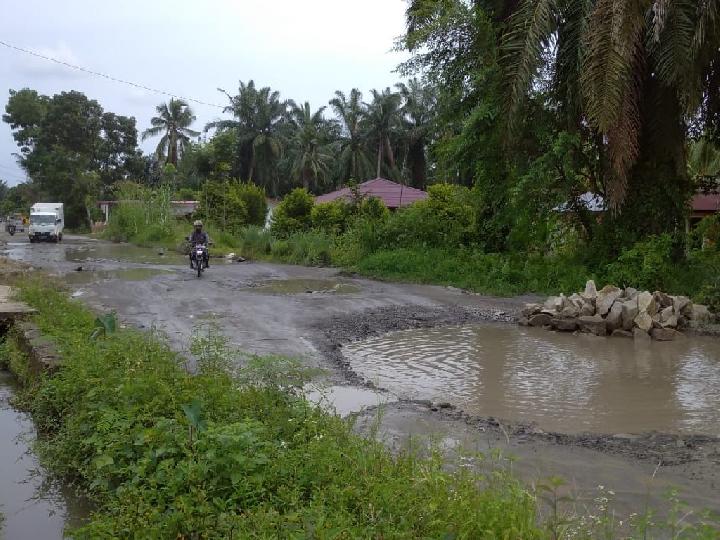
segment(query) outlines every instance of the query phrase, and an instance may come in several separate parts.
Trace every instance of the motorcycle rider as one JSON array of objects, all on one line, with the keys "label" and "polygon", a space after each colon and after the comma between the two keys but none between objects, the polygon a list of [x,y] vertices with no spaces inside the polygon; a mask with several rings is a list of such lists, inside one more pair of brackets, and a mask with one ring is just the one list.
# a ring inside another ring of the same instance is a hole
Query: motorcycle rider
[{"label": "motorcycle rider", "polygon": [[196,220],[193,225],[194,229],[190,236],[188,237],[191,246],[190,261],[190,267],[193,268],[193,256],[192,247],[193,247],[199,244],[203,245],[205,248],[204,262],[206,267],[209,267],[209,254],[208,250],[209,242],[209,236],[203,229],[203,224],[201,220]]}]

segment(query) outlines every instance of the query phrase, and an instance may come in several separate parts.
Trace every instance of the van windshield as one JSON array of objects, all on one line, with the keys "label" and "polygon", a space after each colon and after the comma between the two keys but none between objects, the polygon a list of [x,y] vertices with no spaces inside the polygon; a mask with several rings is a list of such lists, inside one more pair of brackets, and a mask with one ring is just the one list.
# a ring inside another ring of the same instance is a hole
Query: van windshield
[{"label": "van windshield", "polygon": [[55,215],[44,215],[36,214],[31,216],[30,221],[32,225],[51,225],[55,223]]}]

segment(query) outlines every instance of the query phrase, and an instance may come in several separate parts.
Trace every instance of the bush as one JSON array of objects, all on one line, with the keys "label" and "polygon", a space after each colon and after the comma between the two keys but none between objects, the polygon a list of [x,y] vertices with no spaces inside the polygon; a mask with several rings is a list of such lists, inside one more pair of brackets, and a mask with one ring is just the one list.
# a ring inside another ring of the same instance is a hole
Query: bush
[{"label": "bush", "polygon": [[271,249],[272,237],[269,231],[261,227],[253,226],[244,229],[240,236],[240,248],[242,256],[251,259],[259,259],[267,256],[271,254]]},{"label": "bush", "polygon": [[261,227],[265,225],[268,208],[266,194],[264,189],[250,182],[244,183],[234,183],[232,187],[239,199],[243,201],[247,214],[245,224],[248,225]]},{"label": "bush", "polygon": [[305,188],[296,188],[288,194],[274,210],[272,220],[271,229],[274,235],[280,237],[287,237],[294,233],[308,230],[312,224],[312,209],[314,205],[314,199]]},{"label": "bush", "polygon": [[633,247],[622,252],[616,261],[607,265],[607,281],[623,287],[631,286],[642,289],[667,291],[671,276],[675,270],[672,258],[674,244],[673,239],[668,233],[657,236],[650,236],[645,240],[635,243]]},{"label": "bush", "polygon": [[321,232],[315,231],[309,231],[292,234],[287,240],[290,247],[290,253],[287,262],[309,266],[326,266],[331,264],[332,260],[332,251],[333,241],[331,237]]},{"label": "bush", "polygon": [[342,199],[330,202],[317,204],[312,207],[311,214],[312,227],[327,234],[334,235],[343,233],[346,229],[352,217],[352,206]]},{"label": "bush", "polygon": [[169,187],[163,186],[153,189],[130,182],[122,182],[115,188],[118,204],[112,208],[108,225],[104,232],[104,236],[113,241],[151,241],[155,239],[167,240],[173,237],[175,221],[170,208],[171,194]]}]

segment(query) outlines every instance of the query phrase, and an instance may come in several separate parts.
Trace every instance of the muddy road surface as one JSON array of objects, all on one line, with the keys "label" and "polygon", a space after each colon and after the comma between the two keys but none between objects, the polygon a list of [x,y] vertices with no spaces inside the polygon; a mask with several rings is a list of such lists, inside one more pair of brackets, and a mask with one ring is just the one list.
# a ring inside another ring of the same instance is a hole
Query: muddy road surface
[{"label": "muddy road surface", "polygon": [[[463,449],[486,451],[492,447],[519,458],[512,467],[530,482],[556,475],[567,479],[569,489],[582,505],[596,496],[599,484],[616,492],[618,512],[623,515],[643,510],[648,504],[662,506],[666,488],[674,485],[693,508],[720,511],[720,431],[711,416],[717,405],[720,365],[717,342],[688,341],[692,354],[663,352],[661,367],[651,365],[654,357],[630,354],[625,350],[607,353],[606,341],[567,336],[568,343],[544,345],[562,352],[544,354],[537,335],[523,341],[508,335],[517,310],[534,297],[493,298],[443,287],[386,283],[352,277],[336,270],[261,263],[235,263],[213,258],[210,269],[198,280],[182,255],[68,236],[62,244],[29,244],[25,238],[2,236],[4,255],[63,278],[73,296],[99,311],[115,310],[125,325],[162,331],[177,350],[186,350],[194,328],[209,322],[217,325],[233,345],[251,353],[299,356],[308,366],[324,368],[326,376],[312,396],[329,401],[341,414],[355,414],[360,433],[375,433],[393,448],[402,448],[415,439],[440,442],[449,457]],[[491,349],[496,352],[471,369],[462,368]],[[457,328],[434,337],[426,329]],[[563,423],[564,406],[576,416]],[[471,346],[463,342],[466,332],[474,333]],[[488,323],[502,329],[484,332]],[[402,332],[425,331],[419,336]]]}]

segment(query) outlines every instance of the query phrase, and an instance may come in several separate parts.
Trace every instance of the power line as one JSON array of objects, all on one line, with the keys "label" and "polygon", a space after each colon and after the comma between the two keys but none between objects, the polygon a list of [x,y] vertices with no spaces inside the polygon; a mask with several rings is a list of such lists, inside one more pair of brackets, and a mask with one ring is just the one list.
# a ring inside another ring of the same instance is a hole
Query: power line
[{"label": "power line", "polygon": [[203,105],[221,109],[225,109],[225,106],[196,99],[185,97],[166,91],[153,88],[137,83],[114,77],[110,75],[79,66],[23,48],[4,41],[0,40],[0,45],[4,46],[7,48],[58,64],[66,67],[115,82],[123,84],[154,93]]}]

